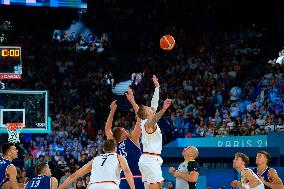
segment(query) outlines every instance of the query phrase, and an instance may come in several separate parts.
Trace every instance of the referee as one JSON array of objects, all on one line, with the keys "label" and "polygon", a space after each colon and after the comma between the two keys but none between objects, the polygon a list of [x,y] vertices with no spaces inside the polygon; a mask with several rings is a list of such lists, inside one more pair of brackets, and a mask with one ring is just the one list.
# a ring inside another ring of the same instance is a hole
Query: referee
[{"label": "referee", "polygon": [[176,176],[176,189],[196,189],[196,183],[198,179],[200,169],[198,163],[194,160],[198,157],[198,153],[199,153],[197,148],[193,146],[189,146],[183,150],[182,154],[185,160],[184,161],[184,162],[179,165],[178,170],[177,170],[173,167],[171,167],[170,166],[169,171],[175,178]]}]

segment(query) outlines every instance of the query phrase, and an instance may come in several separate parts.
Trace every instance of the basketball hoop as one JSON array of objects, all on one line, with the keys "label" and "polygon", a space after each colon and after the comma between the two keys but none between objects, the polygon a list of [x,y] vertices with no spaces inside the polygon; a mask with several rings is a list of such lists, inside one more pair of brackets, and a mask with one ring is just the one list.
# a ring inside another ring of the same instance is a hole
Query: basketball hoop
[{"label": "basketball hoop", "polygon": [[18,143],[20,142],[19,138],[19,134],[23,127],[24,127],[24,123],[6,123],[6,127],[8,132],[9,137],[8,138],[8,142],[13,143]]}]

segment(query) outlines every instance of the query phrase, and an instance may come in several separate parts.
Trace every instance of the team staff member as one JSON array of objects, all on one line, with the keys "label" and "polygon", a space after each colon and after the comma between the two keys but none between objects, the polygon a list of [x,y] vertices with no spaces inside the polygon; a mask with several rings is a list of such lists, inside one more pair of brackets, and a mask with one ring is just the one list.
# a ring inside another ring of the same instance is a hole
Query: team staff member
[{"label": "team staff member", "polygon": [[199,175],[199,171],[200,169],[198,163],[194,160],[198,157],[198,153],[199,153],[197,148],[193,146],[189,146],[191,147],[184,148],[182,154],[185,160],[184,162],[179,165],[178,170],[175,170],[175,168],[170,166],[169,171],[175,178],[176,176],[176,189],[196,189],[196,183],[198,179]]}]

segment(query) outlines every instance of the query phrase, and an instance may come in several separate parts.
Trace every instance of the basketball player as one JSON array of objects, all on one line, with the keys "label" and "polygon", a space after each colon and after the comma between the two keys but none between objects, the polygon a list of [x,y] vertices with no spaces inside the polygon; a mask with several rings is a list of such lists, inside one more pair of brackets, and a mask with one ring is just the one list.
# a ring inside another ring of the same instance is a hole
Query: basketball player
[{"label": "basketball player", "polygon": [[160,156],[162,148],[162,134],[160,129],[157,123],[162,116],[164,114],[171,104],[171,99],[166,99],[163,105],[163,107],[159,112],[155,113],[158,107],[159,95],[159,86],[158,79],[153,75],[153,79],[155,86],[155,91],[151,103],[151,107],[145,106],[144,105],[140,106],[137,114],[140,119],[142,119],[141,124],[142,139],[143,149],[143,153],[140,158],[138,163],[142,176],[142,180],[144,183],[146,189],[157,189],[161,188],[161,186],[164,180],[162,174],[161,166],[163,162],[162,158]]},{"label": "basketball player", "polygon": [[196,183],[198,179],[199,175],[199,171],[200,169],[198,163],[194,160],[198,157],[198,153],[199,153],[197,148],[193,146],[189,146],[183,150],[182,154],[184,158],[184,162],[179,165],[178,170],[175,170],[175,168],[170,166],[169,171],[175,178],[176,176],[176,189],[196,189]]},{"label": "basketball player", "polygon": [[37,176],[32,179],[28,181],[25,187],[25,189],[56,189],[58,186],[58,181],[55,177],[51,177],[51,171],[48,165],[43,163],[43,164],[38,165],[36,169]]},{"label": "basketball player", "polygon": [[[125,157],[129,165],[129,167],[133,175],[136,189],[144,189],[144,185],[142,181],[142,177],[140,171],[139,172],[138,162],[141,155],[141,151],[140,146],[139,139],[141,135],[141,131],[140,126],[141,121],[138,117],[134,128],[132,132],[129,134],[124,128],[120,127],[115,127],[112,133],[111,129],[113,120],[113,117],[117,107],[116,101],[113,101],[110,106],[111,109],[107,120],[105,128],[105,132],[107,137],[107,139],[114,139],[117,143],[117,149],[118,149],[117,153]],[[126,93],[127,98],[130,102],[132,104],[133,108],[137,114],[137,112],[139,107],[135,102],[132,89],[128,88],[128,93]],[[121,176],[120,189],[129,189],[129,186],[125,178],[124,172],[121,172]]]},{"label": "basketball player", "polygon": [[253,171],[259,176],[260,180],[264,183],[265,187],[265,189],[284,189],[284,187],[282,181],[279,177],[275,169],[268,167],[268,164],[271,158],[270,154],[268,152],[264,151],[260,151],[257,153],[256,160],[257,168],[253,168],[255,169]]},{"label": "basketball player", "polygon": [[236,153],[233,162],[233,166],[241,175],[241,181],[239,182],[236,180],[232,181],[231,186],[234,187],[238,187],[242,189],[265,189],[264,186],[264,185],[260,179],[258,177],[251,169],[245,167],[249,165],[249,157],[242,153]]},{"label": "basketball player", "polygon": [[95,157],[93,160],[89,162],[80,169],[67,178],[62,185],[59,186],[58,189],[64,189],[71,183],[75,181],[79,178],[91,172],[90,181],[89,186],[88,184],[88,189],[119,189],[120,175],[121,169],[123,170],[127,181],[131,189],[135,189],[134,181],[133,176],[126,160],[123,156],[116,154],[116,144],[115,140],[111,139],[105,141],[103,149],[105,153]]},{"label": "basketball player", "polygon": [[18,189],[18,185],[16,175],[17,177],[17,172],[16,168],[12,163],[12,161],[18,157],[18,151],[14,144],[10,143],[5,143],[7,144],[3,144],[2,149],[3,157],[0,157],[0,188],[4,188],[3,189],[7,188]]}]

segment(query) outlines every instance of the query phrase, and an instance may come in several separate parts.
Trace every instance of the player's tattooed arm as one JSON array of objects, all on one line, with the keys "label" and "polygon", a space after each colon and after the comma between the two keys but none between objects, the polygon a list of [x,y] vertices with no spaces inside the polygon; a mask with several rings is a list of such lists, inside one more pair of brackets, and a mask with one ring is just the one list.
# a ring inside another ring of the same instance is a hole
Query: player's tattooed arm
[{"label": "player's tattooed arm", "polygon": [[171,101],[170,99],[166,99],[163,105],[163,108],[152,117],[153,118],[148,119],[145,125],[147,127],[149,127],[153,129],[156,129],[156,124],[161,118],[166,111],[169,107],[171,105]]},{"label": "player's tattooed arm", "polygon": [[163,109],[161,110],[155,114],[153,118],[152,119],[148,119],[145,125],[147,127],[156,128],[156,124],[161,118],[165,112]]}]

